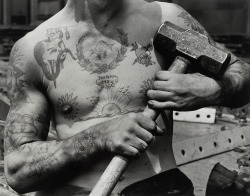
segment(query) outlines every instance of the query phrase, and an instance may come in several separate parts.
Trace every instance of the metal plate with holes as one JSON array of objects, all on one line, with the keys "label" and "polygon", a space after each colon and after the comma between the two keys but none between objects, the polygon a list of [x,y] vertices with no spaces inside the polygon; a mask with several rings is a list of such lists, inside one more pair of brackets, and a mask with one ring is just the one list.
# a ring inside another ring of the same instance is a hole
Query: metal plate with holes
[{"label": "metal plate with holes", "polygon": [[244,127],[237,127],[233,130],[221,131],[216,132],[201,136],[180,141],[173,143],[173,147],[176,161],[178,166],[190,162],[198,160],[207,157],[221,153],[232,150],[236,147],[250,145],[250,126],[246,126]]},{"label": "metal plate with holes", "polygon": [[215,121],[216,113],[216,109],[212,108],[203,108],[195,111],[185,112],[174,111],[173,114],[173,116],[174,120],[179,121],[193,122],[206,123],[214,123]]}]

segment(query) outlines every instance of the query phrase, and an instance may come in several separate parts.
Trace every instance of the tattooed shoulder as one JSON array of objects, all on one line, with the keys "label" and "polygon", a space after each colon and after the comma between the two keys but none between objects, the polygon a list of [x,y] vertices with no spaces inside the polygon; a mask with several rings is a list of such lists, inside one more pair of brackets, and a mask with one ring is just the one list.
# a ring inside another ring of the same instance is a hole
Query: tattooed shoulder
[{"label": "tattooed shoulder", "polygon": [[48,80],[53,82],[56,89],[56,80],[64,66],[64,62],[66,59],[68,54],[74,60],[76,60],[76,58],[73,54],[71,50],[67,45],[67,41],[69,41],[71,37],[67,27],[62,27],[64,28],[53,28],[47,29],[47,31],[45,34],[46,39],[40,41],[35,45],[33,53],[34,53],[34,57],[37,63],[41,68],[43,72],[44,75]]},{"label": "tattooed shoulder", "polygon": [[176,4],[172,4],[178,9],[179,15],[178,13],[177,17],[183,19],[183,21],[187,28],[189,28],[200,33],[204,35],[208,35],[206,31],[200,23],[194,18],[185,10],[183,8]]}]

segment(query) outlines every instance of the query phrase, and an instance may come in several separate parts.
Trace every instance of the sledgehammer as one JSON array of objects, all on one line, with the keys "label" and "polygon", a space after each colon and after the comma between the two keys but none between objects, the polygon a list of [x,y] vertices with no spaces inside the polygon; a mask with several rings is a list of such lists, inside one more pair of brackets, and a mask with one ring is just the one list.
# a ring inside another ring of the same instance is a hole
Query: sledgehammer
[{"label": "sledgehammer", "polygon": [[[209,38],[192,30],[186,30],[179,27],[169,22],[164,22],[160,27],[155,35],[153,44],[156,51],[163,54],[167,54],[171,53],[177,56],[172,65],[170,66],[169,71],[177,73],[185,73],[188,66],[195,66],[196,70],[208,76],[218,78],[222,76],[227,68],[229,64],[231,58],[229,53],[227,53],[214,45],[210,42]],[[112,191],[131,160],[126,157],[116,155],[112,160],[91,192],[89,196],[108,196]],[[158,112],[146,107],[143,113],[143,115],[155,121],[159,114]]]}]

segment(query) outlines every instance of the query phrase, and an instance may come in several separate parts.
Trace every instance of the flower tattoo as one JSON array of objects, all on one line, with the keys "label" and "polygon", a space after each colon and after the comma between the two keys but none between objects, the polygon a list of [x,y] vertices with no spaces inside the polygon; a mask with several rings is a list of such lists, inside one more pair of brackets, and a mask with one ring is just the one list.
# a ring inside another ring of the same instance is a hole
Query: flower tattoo
[{"label": "flower tattoo", "polygon": [[75,97],[73,97],[73,93],[69,94],[68,93],[65,95],[58,99],[56,106],[57,104],[57,109],[59,113],[63,116],[64,116],[65,119],[70,120],[74,120],[77,116],[79,112],[78,106],[78,102],[76,102],[77,98],[77,96]]}]

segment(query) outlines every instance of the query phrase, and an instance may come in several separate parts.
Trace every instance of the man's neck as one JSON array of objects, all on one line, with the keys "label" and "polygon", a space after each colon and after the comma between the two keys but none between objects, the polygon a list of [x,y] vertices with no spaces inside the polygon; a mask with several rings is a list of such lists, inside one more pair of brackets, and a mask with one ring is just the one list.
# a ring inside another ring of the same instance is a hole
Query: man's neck
[{"label": "man's neck", "polygon": [[123,0],[87,0],[88,5],[90,9],[100,13],[108,11],[114,11],[120,8],[121,6],[122,8]]},{"label": "man's neck", "polygon": [[70,7],[72,12],[73,11],[74,11],[76,20],[79,21],[91,20],[99,23],[105,25],[105,23],[108,23],[114,19],[119,15],[125,10],[127,3],[125,2],[130,0],[78,0],[68,0],[68,7]]}]

